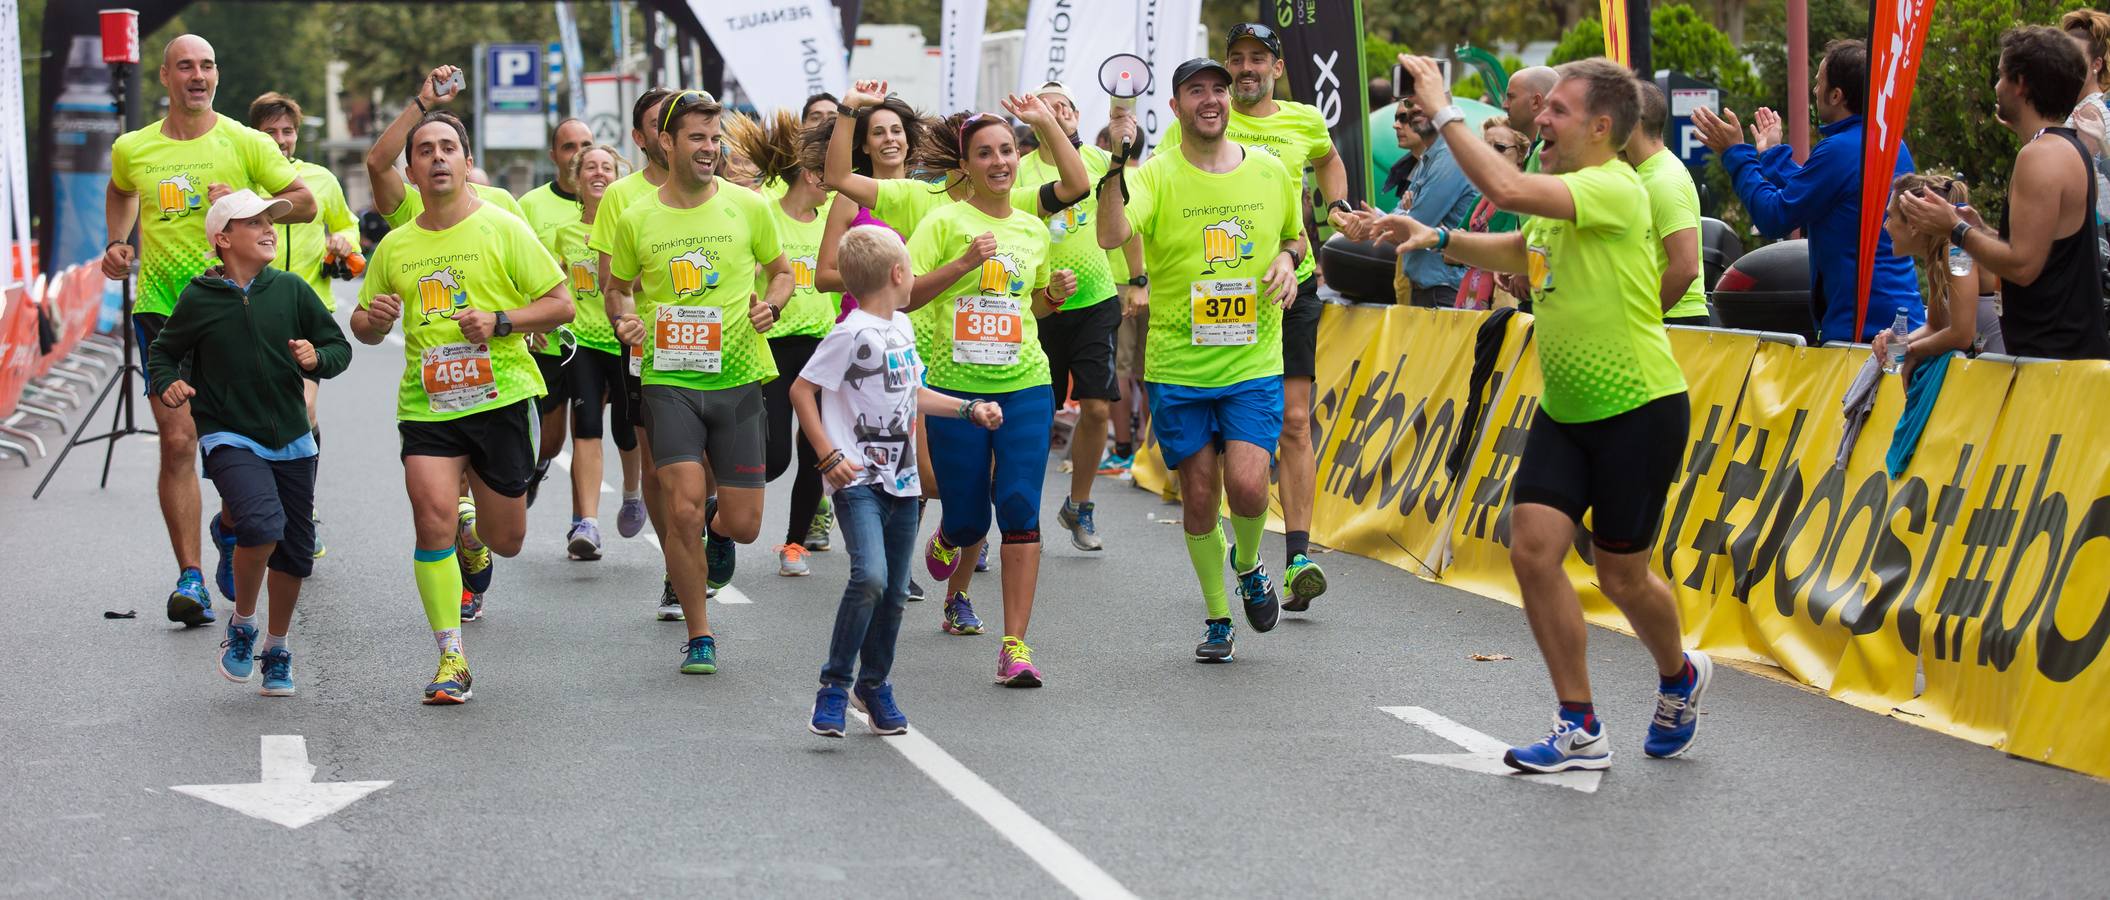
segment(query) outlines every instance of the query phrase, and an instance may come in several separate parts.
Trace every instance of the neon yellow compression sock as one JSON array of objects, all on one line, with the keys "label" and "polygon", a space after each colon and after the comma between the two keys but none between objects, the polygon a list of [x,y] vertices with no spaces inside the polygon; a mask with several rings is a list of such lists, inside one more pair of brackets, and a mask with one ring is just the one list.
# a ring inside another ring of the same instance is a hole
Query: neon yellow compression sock
[{"label": "neon yellow compression sock", "polygon": [[1224,544],[1221,529],[1211,528],[1206,534],[1185,534],[1187,551],[1200,583],[1209,618],[1228,618],[1230,614],[1223,574]]}]

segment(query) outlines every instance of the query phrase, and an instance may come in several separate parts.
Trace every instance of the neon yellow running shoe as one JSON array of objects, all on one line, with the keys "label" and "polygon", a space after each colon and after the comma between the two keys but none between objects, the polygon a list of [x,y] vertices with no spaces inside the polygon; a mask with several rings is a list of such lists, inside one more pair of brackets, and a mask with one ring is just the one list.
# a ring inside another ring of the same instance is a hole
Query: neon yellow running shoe
[{"label": "neon yellow running shoe", "polygon": [[446,705],[466,703],[472,697],[470,673],[464,657],[460,652],[450,651],[442,654],[437,671],[431,684],[425,689],[423,702],[428,705]]},{"label": "neon yellow running shoe", "polygon": [[476,506],[470,497],[460,497],[458,503],[458,521],[457,552],[465,587],[479,595],[488,592],[492,577],[492,556],[488,548],[481,541],[476,532]]}]

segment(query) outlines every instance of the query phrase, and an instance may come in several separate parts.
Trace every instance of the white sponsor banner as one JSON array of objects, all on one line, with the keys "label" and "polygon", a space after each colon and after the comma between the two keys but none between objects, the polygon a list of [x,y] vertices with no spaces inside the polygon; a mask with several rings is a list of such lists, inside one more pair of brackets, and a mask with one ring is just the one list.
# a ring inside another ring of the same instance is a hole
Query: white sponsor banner
[{"label": "white sponsor banner", "polygon": [[987,0],[943,0],[940,28],[940,65],[938,114],[943,115],[974,110],[981,65],[981,54],[986,17]]},{"label": "white sponsor banner", "polygon": [[1134,18],[1137,0],[1033,0],[1027,16],[1017,84],[1020,92],[1030,92],[1050,81],[1062,81],[1076,100],[1080,117],[1077,133],[1089,144],[1109,120],[1108,98],[1099,82],[1099,65],[1110,55],[1136,52],[1135,30],[1108,26]]},{"label": "white sponsor banner", "polygon": [[35,265],[30,253],[28,173],[25,132],[26,122],[21,64],[22,60],[17,5],[12,2],[0,3],[0,137],[0,180],[0,215],[6,222],[0,226],[0,240],[12,250],[0,249],[0,284],[13,284],[17,263],[25,276]]},{"label": "white sponsor banner", "polygon": [[1197,42],[1201,0],[1138,0],[1135,9],[1135,52],[1149,63],[1153,76],[1152,89],[1138,100],[1137,111],[1142,130],[1142,142],[1153,150],[1174,118],[1168,102],[1173,95],[1172,75],[1180,63],[1207,53]]},{"label": "white sponsor banner", "polygon": [[759,111],[786,109],[797,112],[807,96],[824,91],[841,97],[848,89],[847,58],[840,31],[840,20],[833,6],[823,0],[689,0],[689,4],[740,86]]}]

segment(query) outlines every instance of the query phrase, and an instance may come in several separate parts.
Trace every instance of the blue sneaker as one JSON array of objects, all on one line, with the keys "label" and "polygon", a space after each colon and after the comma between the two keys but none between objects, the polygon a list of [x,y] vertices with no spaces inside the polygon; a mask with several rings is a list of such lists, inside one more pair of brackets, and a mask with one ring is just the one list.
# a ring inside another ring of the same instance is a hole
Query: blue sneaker
[{"label": "blue sneaker", "polygon": [[882,683],[875,686],[857,685],[854,691],[854,699],[857,707],[866,714],[871,731],[877,735],[896,735],[908,732],[908,720],[895,703],[890,683]]},{"label": "blue sneaker", "polygon": [[471,591],[465,587],[460,600],[460,620],[464,623],[479,621],[482,617],[484,606],[483,594]]},{"label": "blue sneaker", "polygon": [[1694,674],[1691,682],[1681,689],[1668,690],[1658,689],[1656,710],[1644,741],[1644,752],[1649,757],[1663,759],[1676,757],[1688,751],[1695,740],[1702,697],[1711,680],[1712,662],[1707,654],[1697,651],[1687,651],[1685,657]]},{"label": "blue sneaker", "polygon": [[260,693],[264,696],[291,696],[295,694],[295,686],[290,674],[291,653],[281,646],[267,651],[259,657],[263,676]]},{"label": "blue sneaker", "polygon": [[1530,773],[1551,773],[1572,770],[1602,770],[1610,767],[1612,752],[1600,721],[1597,733],[1586,732],[1579,723],[1556,717],[1555,727],[1547,737],[1531,745],[1511,748],[1504,756],[1505,763],[1520,771]]},{"label": "blue sneaker", "polygon": [[1279,595],[1269,576],[1264,563],[1256,563],[1253,570],[1238,575],[1238,592],[1249,623],[1257,632],[1265,633],[1275,627],[1279,618],[1280,606]]},{"label": "blue sneaker", "polygon": [[707,569],[707,586],[713,590],[725,588],[734,577],[737,559],[736,544],[732,539],[706,534],[705,546]]},{"label": "blue sneaker", "polygon": [[836,685],[825,685],[817,692],[809,728],[813,734],[825,737],[842,738],[845,734],[848,694],[843,687]]},{"label": "blue sneaker", "polygon": [[233,567],[233,559],[237,536],[223,529],[220,515],[216,512],[210,521],[209,532],[218,551],[215,580],[216,586],[225,600],[232,602],[235,598],[235,589]]},{"label": "blue sneaker", "polygon": [[983,573],[989,571],[989,554],[987,541],[985,539],[980,547],[977,560],[974,567],[974,571],[978,573]]},{"label": "blue sneaker", "polygon": [[223,649],[218,665],[220,673],[228,680],[239,683],[248,683],[254,669],[254,645],[259,631],[255,627],[236,624],[231,621],[227,627],[227,638],[220,645]]},{"label": "blue sneaker", "polygon": [[715,655],[715,640],[710,634],[689,639],[684,645],[685,655],[684,663],[680,667],[681,672],[687,674],[714,674],[717,670]]},{"label": "blue sneaker", "polygon": [[187,627],[198,627],[215,623],[216,616],[211,608],[210,594],[204,584],[201,571],[194,569],[186,569],[180,575],[176,588],[168,597],[167,614],[169,621],[181,623]]},{"label": "blue sneaker", "polygon": [[1195,648],[1195,657],[1198,663],[1228,663],[1233,661],[1235,649],[1234,626],[1229,618],[1206,620],[1204,641]]},{"label": "blue sneaker", "polygon": [[948,634],[957,635],[976,635],[982,633],[983,624],[976,615],[965,592],[954,592],[945,604],[944,613],[941,622],[941,630]]}]

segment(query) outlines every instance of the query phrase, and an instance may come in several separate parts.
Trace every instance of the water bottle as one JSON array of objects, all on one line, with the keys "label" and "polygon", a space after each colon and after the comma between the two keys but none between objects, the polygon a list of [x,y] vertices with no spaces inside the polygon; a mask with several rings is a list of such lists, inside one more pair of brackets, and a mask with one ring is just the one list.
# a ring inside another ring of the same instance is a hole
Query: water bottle
[{"label": "water bottle", "polygon": [[1968,277],[1974,272],[1974,262],[1961,246],[1951,244],[1948,253],[1948,266],[1950,274],[1955,277]]},{"label": "water bottle", "polygon": [[1906,313],[1901,309],[1896,315],[1891,330],[1891,337],[1888,348],[1887,358],[1882,369],[1889,374],[1899,374],[1902,370],[1909,341],[1910,326]]}]

